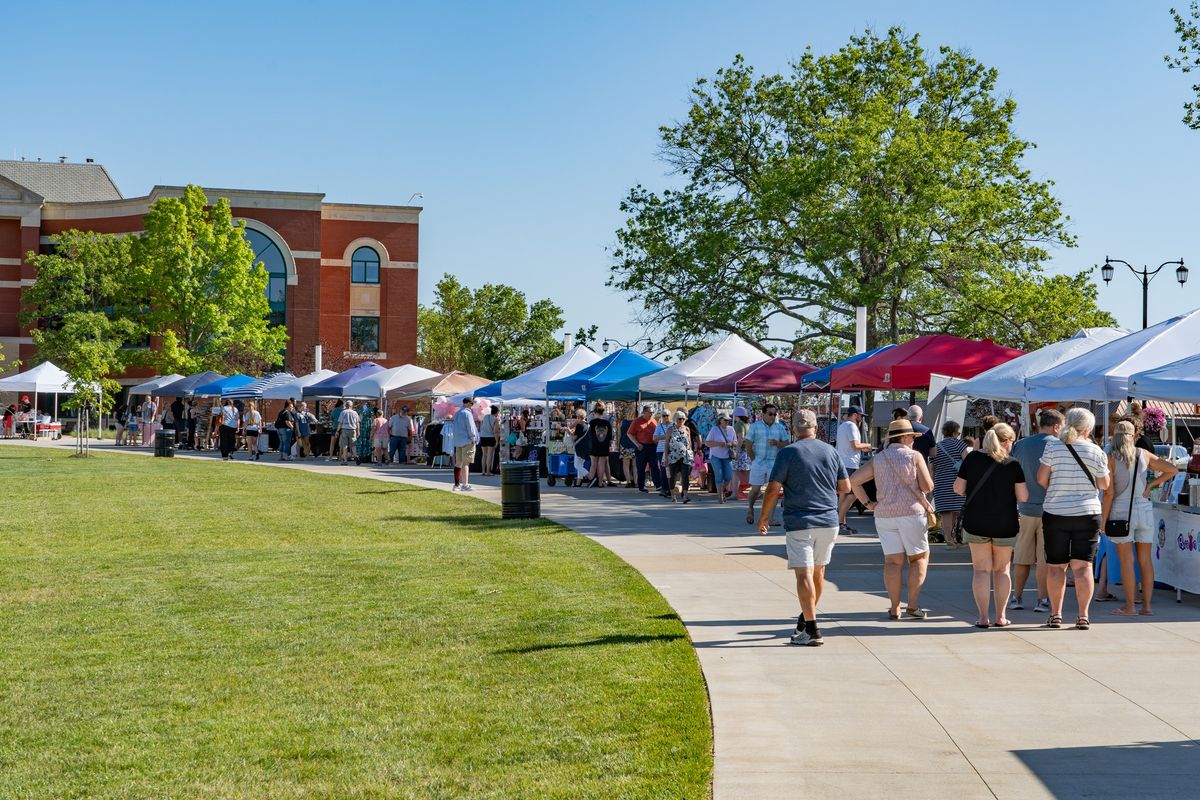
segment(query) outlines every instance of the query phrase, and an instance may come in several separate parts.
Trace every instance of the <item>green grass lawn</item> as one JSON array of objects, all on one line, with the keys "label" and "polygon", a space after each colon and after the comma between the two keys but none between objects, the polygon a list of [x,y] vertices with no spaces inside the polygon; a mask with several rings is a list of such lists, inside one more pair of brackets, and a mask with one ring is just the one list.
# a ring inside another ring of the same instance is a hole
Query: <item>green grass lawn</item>
[{"label": "green grass lawn", "polygon": [[710,793],[711,733],[703,677],[683,627],[662,598],[633,570],[597,544],[549,522],[500,521],[498,508],[475,499],[377,481],[237,464],[107,454],[78,460],[63,452],[4,445],[0,465],[8,490],[0,515],[0,798],[544,798],[704,798]]}]

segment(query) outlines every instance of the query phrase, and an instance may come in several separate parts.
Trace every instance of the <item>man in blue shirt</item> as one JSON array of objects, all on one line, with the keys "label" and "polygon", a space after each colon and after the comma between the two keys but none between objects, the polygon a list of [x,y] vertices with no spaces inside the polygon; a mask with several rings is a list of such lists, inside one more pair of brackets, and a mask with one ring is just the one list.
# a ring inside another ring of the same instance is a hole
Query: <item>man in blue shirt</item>
[{"label": "man in blue shirt", "polygon": [[1038,595],[1034,611],[1045,612],[1050,609],[1042,525],[1043,506],[1046,490],[1036,481],[1040,463],[1049,439],[1058,437],[1064,423],[1064,416],[1055,409],[1045,409],[1038,414],[1039,433],[1016,442],[1010,454],[1019,462],[1026,477],[1028,500],[1018,504],[1019,530],[1014,550],[1013,593],[1008,605],[1009,610],[1020,610],[1024,608],[1022,595],[1032,566],[1036,564],[1035,583]]},{"label": "man in blue shirt", "polygon": [[779,451],[788,444],[789,438],[786,425],[778,420],[778,408],[773,404],[768,403],[763,407],[761,419],[751,424],[747,429],[744,439],[744,446],[748,456],[751,460],[751,467],[748,480],[750,487],[748,494],[748,510],[746,520],[747,524],[754,524],[754,509],[763,487],[767,483]]},{"label": "man in blue shirt", "polygon": [[823,642],[814,618],[823,588],[825,568],[830,562],[838,528],[838,495],[850,493],[850,483],[847,472],[836,449],[816,438],[817,420],[813,411],[800,408],[792,418],[796,441],[780,450],[771,473],[758,523],[760,535],[768,534],[770,515],[782,492],[788,566],[795,572],[801,613],[789,644],[800,646],[820,646]]},{"label": "man in blue shirt", "polygon": [[452,422],[452,439],[454,446],[454,477],[455,483],[452,491],[472,491],[469,482],[469,469],[474,459],[479,436],[473,413],[474,401],[472,397],[465,397],[462,402],[463,406],[454,416]]}]

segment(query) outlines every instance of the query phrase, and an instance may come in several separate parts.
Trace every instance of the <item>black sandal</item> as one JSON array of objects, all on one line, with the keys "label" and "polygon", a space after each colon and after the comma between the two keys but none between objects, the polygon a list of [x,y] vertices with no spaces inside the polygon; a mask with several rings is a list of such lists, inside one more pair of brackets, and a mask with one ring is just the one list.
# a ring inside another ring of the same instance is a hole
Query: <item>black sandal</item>
[{"label": "black sandal", "polygon": [[1056,629],[1060,629],[1062,626],[1062,617],[1059,615],[1052,615],[1046,624],[1046,627]]},{"label": "black sandal", "polygon": [[1083,630],[1090,630],[1090,622],[1088,618],[1082,616],[1077,618],[1077,621],[1075,625],[1076,629]]}]

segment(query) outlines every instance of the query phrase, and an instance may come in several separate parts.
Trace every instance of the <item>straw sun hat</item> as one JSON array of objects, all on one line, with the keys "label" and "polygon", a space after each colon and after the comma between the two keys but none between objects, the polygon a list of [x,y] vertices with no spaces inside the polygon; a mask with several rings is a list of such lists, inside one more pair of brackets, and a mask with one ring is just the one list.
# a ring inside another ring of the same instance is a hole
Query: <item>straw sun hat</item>
[{"label": "straw sun hat", "polygon": [[908,419],[901,418],[891,422],[888,427],[887,439],[891,440],[910,435],[917,435]]}]

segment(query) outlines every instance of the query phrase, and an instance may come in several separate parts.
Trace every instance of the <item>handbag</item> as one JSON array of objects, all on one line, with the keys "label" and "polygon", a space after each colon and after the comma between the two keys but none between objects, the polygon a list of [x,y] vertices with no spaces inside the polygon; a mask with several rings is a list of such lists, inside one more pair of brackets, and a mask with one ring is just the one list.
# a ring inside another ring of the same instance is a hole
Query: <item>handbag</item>
[{"label": "handbag", "polygon": [[963,522],[966,509],[970,502],[977,494],[995,469],[1001,463],[994,460],[993,462],[985,472],[979,482],[969,494],[966,498],[962,507],[959,511],[956,517],[953,533],[954,541],[962,541]]},{"label": "handbag", "polygon": [[1137,476],[1140,471],[1141,459],[1140,454],[1135,456],[1135,463],[1131,470],[1131,484],[1129,488],[1130,495],[1129,512],[1126,520],[1108,519],[1105,524],[1104,534],[1111,538],[1123,538],[1129,536],[1132,517],[1132,511],[1135,497]]}]

